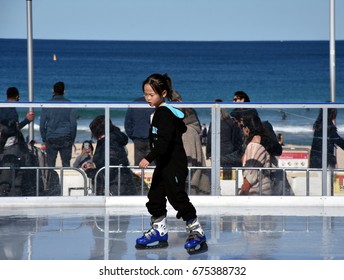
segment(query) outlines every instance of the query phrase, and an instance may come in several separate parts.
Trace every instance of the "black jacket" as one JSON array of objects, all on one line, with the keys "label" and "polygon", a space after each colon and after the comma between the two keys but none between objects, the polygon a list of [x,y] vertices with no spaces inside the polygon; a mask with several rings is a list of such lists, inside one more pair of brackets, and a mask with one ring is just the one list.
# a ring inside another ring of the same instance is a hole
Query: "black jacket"
[{"label": "black jacket", "polygon": [[[231,118],[221,119],[220,128],[221,137],[220,140],[220,162],[221,166],[229,166],[238,167],[242,166],[241,158],[244,151],[242,147],[243,143],[243,135],[241,129],[235,124]],[[206,154],[207,158],[211,158],[211,133],[212,129],[210,124],[209,126],[206,150]]]},{"label": "black jacket", "polygon": [[[116,126],[110,134],[110,165],[115,166],[121,165],[125,166],[129,165],[127,154],[125,147],[128,142],[128,137]],[[135,193],[135,187],[133,181],[133,174],[129,168],[121,168],[120,187],[119,191],[118,184],[118,168],[110,168],[110,193],[113,195],[118,195],[118,189],[121,196],[122,195],[131,195]],[[105,166],[105,138],[103,138],[99,140],[98,139],[97,143],[93,158],[93,162],[97,168],[93,169],[86,170],[88,177],[95,179],[95,175],[101,168]],[[104,183],[105,169],[97,176],[97,182],[96,180],[97,187],[96,191],[97,195],[104,195]]]},{"label": "black jacket", "polygon": [[182,135],[187,129],[185,124],[183,121],[184,114],[180,110],[176,109],[171,106],[160,106],[155,111],[150,130],[150,137],[151,151],[145,158],[150,162],[155,160],[157,169],[166,167],[179,168],[187,170],[187,159],[182,140]]},{"label": "black jacket", "polygon": [[[336,126],[333,124],[329,124],[328,127],[327,151],[327,165],[332,168],[336,167],[337,160],[336,162],[336,157],[334,153],[335,145],[339,146],[340,148],[344,149],[344,140],[338,135]],[[323,130],[320,128],[316,130],[315,129],[312,143],[310,155],[310,168],[322,168],[322,136]]]},{"label": "black jacket", "polygon": [[1,108],[0,113],[0,121],[4,121],[5,120],[9,121],[13,120],[14,121],[18,124],[18,128],[21,129],[25,126],[31,122],[29,120],[25,118],[23,121],[19,122],[18,114],[16,108],[12,107],[7,107],[9,108]]}]

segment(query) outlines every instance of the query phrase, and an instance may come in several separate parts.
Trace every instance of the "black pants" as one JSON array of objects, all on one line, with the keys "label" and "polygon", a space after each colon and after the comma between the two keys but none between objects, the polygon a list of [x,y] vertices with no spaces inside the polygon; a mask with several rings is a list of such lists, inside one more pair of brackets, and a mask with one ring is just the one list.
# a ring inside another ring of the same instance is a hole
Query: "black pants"
[{"label": "black pants", "polygon": [[175,169],[171,170],[167,168],[161,169],[157,167],[153,173],[152,184],[149,190],[148,195],[149,200],[146,205],[149,213],[154,217],[159,217],[167,214],[166,204],[167,202],[166,197],[171,205],[177,212],[177,218],[181,218],[185,221],[193,219],[197,217],[195,208],[190,201],[188,196],[185,190],[185,182],[187,175],[187,169],[184,171],[176,171]]},{"label": "black pants", "polygon": [[65,136],[64,137],[52,138],[47,139],[46,146],[47,159],[47,163],[49,167],[55,167],[57,155],[59,152],[61,159],[63,168],[64,167],[70,167],[70,161],[72,156],[72,152],[73,142],[71,138],[72,137]]}]

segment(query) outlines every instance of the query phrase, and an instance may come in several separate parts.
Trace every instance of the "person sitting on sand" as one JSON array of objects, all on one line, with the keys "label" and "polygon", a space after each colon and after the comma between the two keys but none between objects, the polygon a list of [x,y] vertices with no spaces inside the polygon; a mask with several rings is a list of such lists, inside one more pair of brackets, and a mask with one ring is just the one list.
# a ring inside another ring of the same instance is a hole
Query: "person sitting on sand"
[{"label": "person sitting on sand", "polygon": [[79,168],[86,162],[92,162],[93,160],[93,154],[94,148],[92,142],[93,141],[87,140],[82,143],[81,152],[81,154],[76,158],[73,164],[73,167],[78,168]]}]

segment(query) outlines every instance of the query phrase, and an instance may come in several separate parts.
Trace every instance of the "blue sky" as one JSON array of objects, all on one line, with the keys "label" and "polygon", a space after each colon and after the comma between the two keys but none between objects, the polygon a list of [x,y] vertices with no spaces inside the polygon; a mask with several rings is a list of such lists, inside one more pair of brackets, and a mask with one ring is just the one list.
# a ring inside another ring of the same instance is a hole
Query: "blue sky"
[{"label": "blue sky", "polygon": [[[223,40],[227,41],[254,40],[327,40],[329,36],[329,6],[330,0],[32,0],[33,14],[33,36],[37,39],[80,39],[103,40]],[[0,0],[0,38],[26,38],[26,0]],[[336,0],[336,39],[344,41],[344,0]]]}]

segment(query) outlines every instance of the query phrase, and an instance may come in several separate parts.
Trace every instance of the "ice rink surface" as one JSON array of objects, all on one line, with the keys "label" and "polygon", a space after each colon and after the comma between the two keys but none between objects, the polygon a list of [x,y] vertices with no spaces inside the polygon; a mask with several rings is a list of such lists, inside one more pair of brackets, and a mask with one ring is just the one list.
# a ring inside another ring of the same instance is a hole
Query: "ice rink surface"
[{"label": "ice rink surface", "polygon": [[7,208],[1,209],[0,218],[0,259],[5,260],[155,260],[293,260],[344,260],[344,219],[342,207],[330,207],[325,209],[321,207],[265,207],[207,206],[197,206],[200,221],[206,234],[209,250],[205,253],[190,256],[183,247],[187,236],[184,221],[175,219],[175,211],[169,207],[167,221],[169,232],[169,246],[163,249],[145,250],[135,250],[135,241],[146,230],[150,228],[150,217],[143,204],[124,207],[120,206],[94,207],[33,207]]}]

